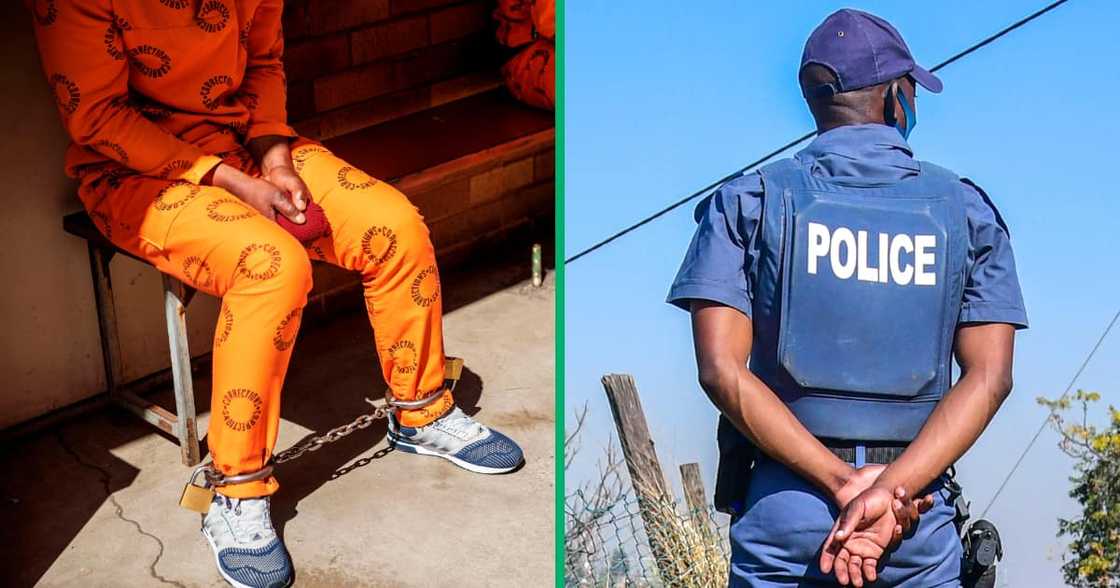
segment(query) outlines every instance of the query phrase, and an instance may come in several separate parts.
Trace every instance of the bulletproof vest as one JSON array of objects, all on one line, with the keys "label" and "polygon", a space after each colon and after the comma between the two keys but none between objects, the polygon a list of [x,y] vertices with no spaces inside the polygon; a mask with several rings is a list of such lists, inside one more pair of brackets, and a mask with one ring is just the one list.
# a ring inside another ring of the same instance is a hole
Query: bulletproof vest
[{"label": "bulletproof vest", "polygon": [[806,428],[817,437],[846,440],[907,442],[913,439],[951,383],[951,353],[969,255],[963,184],[953,172],[921,161],[918,175],[893,183],[859,178],[817,178],[788,158],[760,169],[764,192],[753,305],[754,341],[749,368],[786,403]]}]

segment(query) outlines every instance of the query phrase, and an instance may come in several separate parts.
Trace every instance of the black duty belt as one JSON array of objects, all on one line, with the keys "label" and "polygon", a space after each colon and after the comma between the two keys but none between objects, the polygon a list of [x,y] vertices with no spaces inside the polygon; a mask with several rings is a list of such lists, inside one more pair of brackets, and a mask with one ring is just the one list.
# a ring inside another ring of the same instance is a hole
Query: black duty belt
[{"label": "black duty belt", "polygon": [[857,460],[858,445],[865,452],[863,463],[876,464],[889,464],[899,458],[908,445],[903,444],[886,444],[882,443],[866,444],[852,441],[822,440],[822,442],[828,449],[842,460],[854,464]]}]

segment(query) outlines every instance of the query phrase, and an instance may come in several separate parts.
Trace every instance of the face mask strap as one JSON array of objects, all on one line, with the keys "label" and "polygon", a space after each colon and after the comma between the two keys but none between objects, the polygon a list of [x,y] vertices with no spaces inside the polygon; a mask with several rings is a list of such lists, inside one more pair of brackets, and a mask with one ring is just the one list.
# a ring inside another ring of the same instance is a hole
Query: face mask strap
[{"label": "face mask strap", "polygon": [[[905,93],[900,90],[896,80],[889,87],[885,97],[886,105],[884,118],[888,125],[893,126],[902,136],[906,141],[917,122],[916,113]],[[903,126],[896,115],[895,104],[902,108],[907,123]]]},{"label": "face mask strap", "polygon": [[909,99],[904,92],[898,91],[896,87],[896,94],[899,102],[905,115],[907,123],[904,131],[901,131],[904,139],[908,139],[910,134],[918,122],[916,112]]}]

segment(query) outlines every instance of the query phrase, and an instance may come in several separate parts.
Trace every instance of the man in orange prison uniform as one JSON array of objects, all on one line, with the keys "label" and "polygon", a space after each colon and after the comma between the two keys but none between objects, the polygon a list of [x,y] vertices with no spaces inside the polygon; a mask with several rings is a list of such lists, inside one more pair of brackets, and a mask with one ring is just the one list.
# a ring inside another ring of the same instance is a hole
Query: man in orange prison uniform
[{"label": "man in orange prison uniform", "polygon": [[[222,475],[252,478],[269,464],[278,432],[281,389],[311,283],[310,257],[360,272],[384,378],[398,407],[390,422],[390,441],[401,451],[443,457],[473,472],[505,473],[522,464],[522,452],[514,442],[463,414],[445,388],[439,276],[429,233],[417,209],[400,192],[340,160],[321,145],[299,137],[286,122],[280,0],[29,0],[45,73],[72,142],[66,156],[66,172],[80,181],[79,197],[97,226],[113,243],[200,290],[223,298],[213,343],[213,388],[208,443],[215,467]],[[269,519],[268,497],[279,488],[273,476],[218,487],[201,529],[214,551],[220,574],[234,586],[287,586],[292,580],[292,564]],[[329,229],[320,237],[303,245],[275,221],[281,216],[302,225],[309,200],[322,207]]]}]

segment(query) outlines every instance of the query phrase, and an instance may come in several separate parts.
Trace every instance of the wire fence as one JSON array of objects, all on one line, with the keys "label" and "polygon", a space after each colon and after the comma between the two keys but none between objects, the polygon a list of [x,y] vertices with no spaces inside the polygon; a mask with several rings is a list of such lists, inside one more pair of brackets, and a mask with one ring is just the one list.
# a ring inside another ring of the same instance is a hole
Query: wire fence
[{"label": "wire fence", "polygon": [[[598,475],[584,478],[579,487],[569,487],[565,502],[565,587],[587,588],[663,587],[668,588],[713,588],[727,586],[730,548],[726,540],[727,516],[715,513],[704,487],[699,463],[687,463],[679,465],[684,501],[678,501],[662,469],[643,413],[636,383],[629,374],[607,374],[602,380],[619,436],[621,456],[610,441],[598,461]],[[587,419],[587,406],[575,414],[574,426],[565,433],[564,469],[568,471],[580,449],[580,434]]]},{"label": "wire fence", "polygon": [[565,568],[565,586],[575,588],[713,587],[726,585],[730,550],[726,537],[727,517],[714,511],[710,505],[702,512],[692,512],[684,505],[670,499],[653,500],[640,498],[629,492],[606,499],[601,495],[579,490],[566,499]]}]

